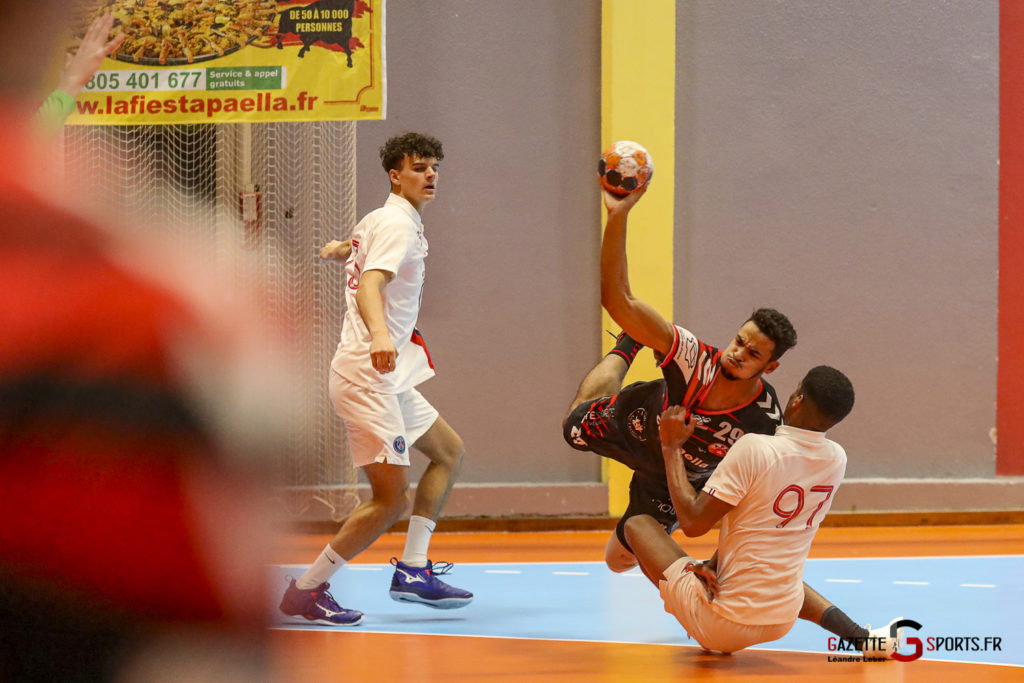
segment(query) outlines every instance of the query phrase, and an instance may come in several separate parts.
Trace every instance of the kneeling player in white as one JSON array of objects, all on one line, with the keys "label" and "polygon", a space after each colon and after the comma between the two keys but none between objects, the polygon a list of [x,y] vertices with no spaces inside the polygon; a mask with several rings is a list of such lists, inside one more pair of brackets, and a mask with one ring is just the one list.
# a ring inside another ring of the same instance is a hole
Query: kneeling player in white
[{"label": "kneeling player in white", "polygon": [[[687,536],[700,536],[722,519],[717,552],[708,562],[697,562],[665,534],[660,524],[648,515],[631,518],[626,524],[625,534],[645,574],[659,589],[667,610],[704,649],[728,653],[785,636],[799,617],[821,624],[837,609],[802,582],[803,569],[814,536],[845,474],[846,454],[840,445],[826,438],[825,432],[848,415],[854,403],[853,387],[843,373],[824,365],[810,370],[785,405],[785,423],[772,435],[746,434],[738,440],[698,494],[686,477],[679,446],[692,434],[696,422],[684,407],[674,406],[662,413],[660,436],[671,496],[682,528]],[[867,653],[890,656],[899,649],[901,633],[855,627],[847,636]]]}]

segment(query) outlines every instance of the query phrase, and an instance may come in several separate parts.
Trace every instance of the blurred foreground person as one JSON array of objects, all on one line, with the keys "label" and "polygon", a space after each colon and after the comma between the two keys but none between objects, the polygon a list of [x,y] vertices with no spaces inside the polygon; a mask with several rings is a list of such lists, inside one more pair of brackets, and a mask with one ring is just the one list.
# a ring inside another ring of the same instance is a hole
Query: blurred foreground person
[{"label": "blurred foreground person", "polygon": [[[70,2],[41,0],[7,5],[0,30],[0,271],[0,591],[0,681],[139,680],[265,680],[263,593],[267,525],[261,515],[262,479],[239,465],[239,456],[259,456],[227,430],[225,416],[240,417],[230,406],[231,370],[249,352],[236,346],[242,331],[198,302],[149,276],[151,264],[167,270],[169,255],[150,242],[148,255],[55,203],[61,194],[33,143],[32,118],[39,106],[37,84],[51,56]],[[262,419],[249,421],[252,441],[269,443]],[[194,286],[194,272],[167,279]]]}]

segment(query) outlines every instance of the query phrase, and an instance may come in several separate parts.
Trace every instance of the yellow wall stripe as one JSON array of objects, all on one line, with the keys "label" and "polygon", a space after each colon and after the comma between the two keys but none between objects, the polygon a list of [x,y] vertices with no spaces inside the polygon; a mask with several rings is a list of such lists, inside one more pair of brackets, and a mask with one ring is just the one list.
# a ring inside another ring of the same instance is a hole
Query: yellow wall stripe
[{"label": "yellow wall stripe", "polygon": [[[627,247],[631,287],[637,296],[652,305],[670,321],[673,316],[674,138],[675,98],[675,0],[602,0],[602,148],[619,139],[633,140],[645,146],[652,155],[655,167],[651,187],[640,204],[631,212]],[[609,512],[616,516],[623,513],[628,502],[628,485],[632,472],[615,461],[603,459],[602,477],[609,483]],[[661,377],[650,351],[645,349],[627,376],[626,383]],[[619,329],[604,311],[602,319],[603,328],[617,333]],[[611,349],[613,338],[602,332],[604,353]]]}]

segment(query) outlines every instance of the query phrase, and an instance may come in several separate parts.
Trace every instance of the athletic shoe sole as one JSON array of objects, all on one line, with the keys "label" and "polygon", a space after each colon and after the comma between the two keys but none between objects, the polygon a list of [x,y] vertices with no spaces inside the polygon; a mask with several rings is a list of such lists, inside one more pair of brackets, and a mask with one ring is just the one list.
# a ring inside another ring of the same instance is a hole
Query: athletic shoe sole
[{"label": "athletic shoe sole", "polygon": [[358,620],[352,622],[342,623],[333,622],[325,619],[314,618],[314,619],[307,618],[302,615],[284,615],[296,623],[307,624],[314,623],[329,626],[338,626],[343,627],[356,626],[360,624],[364,621],[365,615],[360,617]]},{"label": "athletic shoe sole", "polygon": [[396,601],[422,604],[431,607],[438,609],[455,609],[463,607],[469,604],[473,598],[453,598],[431,599],[424,598],[414,593],[401,592],[395,591],[389,591],[391,598]]}]

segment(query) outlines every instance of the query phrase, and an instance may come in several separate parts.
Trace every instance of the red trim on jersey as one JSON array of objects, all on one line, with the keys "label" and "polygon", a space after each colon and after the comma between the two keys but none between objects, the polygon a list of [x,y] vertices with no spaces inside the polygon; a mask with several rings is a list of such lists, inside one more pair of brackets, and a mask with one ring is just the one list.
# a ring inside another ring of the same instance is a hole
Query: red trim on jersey
[{"label": "red trim on jersey", "polygon": [[431,369],[435,369],[434,368],[429,351],[421,334],[418,330],[414,329],[410,339],[411,342],[422,347],[428,361],[428,364]]},{"label": "red trim on jersey", "polygon": [[700,392],[705,388],[696,377],[694,379],[689,385],[682,401],[681,405],[689,409],[692,409],[698,401]]},{"label": "red trim on jersey", "polygon": [[[717,349],[715,353],[710,352],[714,348],[698,339],[699,348],[697,364],[681,405],[691,409],[703,402],[709,393],[711,387],[718,376],[719,368],[719,361],[722,351]],[[706,357],[706,361],[701,359]]]},{"label": "red trim on jersey", "polygon": [[674,335],[674,340],[669,352],[665,356],[662,362],[658,367],[666,367],[669,363],[673,361],[679,347],[680,339],[678,328],[673,323],[672,327]]},{"label": "red trim on jersey", "polygon": [[718,415],[729,414],[735,411],[741,410],[757,400],[760,396],[764,389],[762,380],[758,379],[759,387],[757,394],[748,402],[720,411],[708,411],[695,408],[695,412],[705,415]]}]

